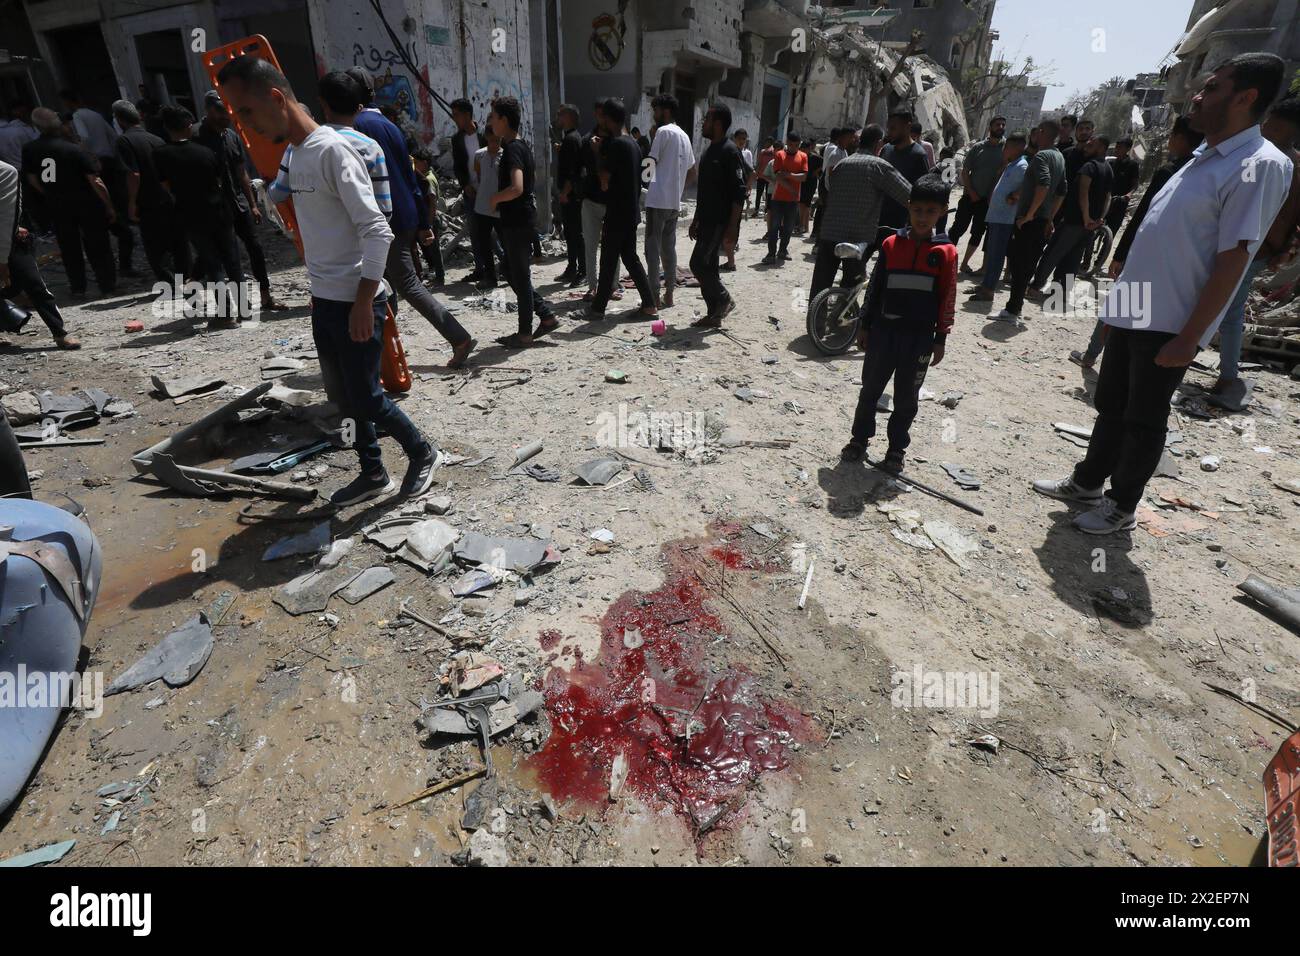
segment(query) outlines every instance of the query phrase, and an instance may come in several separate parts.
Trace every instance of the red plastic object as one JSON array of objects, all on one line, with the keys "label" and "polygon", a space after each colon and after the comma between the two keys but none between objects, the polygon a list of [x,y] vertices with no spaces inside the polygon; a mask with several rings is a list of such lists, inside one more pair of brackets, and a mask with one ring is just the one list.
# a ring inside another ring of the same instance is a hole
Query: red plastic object
[{"label": "red plastic object", "polygon": [[1298,847],[1297,819],[1300,815],[1300,730],[1289,738],[1266,768],[1263,780],[1265,789],[1269,844],[1268,865],[1274,867],[1297,867],[1300,863],[1300,851]]},{"label": "red plastic object", "polygon": [[[390,303],[384,327],[380,379],[385,390],[397,393],[410,391],[412,381],[394,313]],[[261,57],[280,69],[280,65],[267,39],[261,35],[254,35],[221,46],[202,54],[202,62],[214,89],[221,93],[217,75],[224,65],[235,57],[248,55]],[[243,128],[236,114],[230,110],[233,126],[241,137],[261,177],[268,183],[276,178],[285,147],[253,131]],[[292,200],[277,204],[278,210],[301,256],[305,257]]]}]

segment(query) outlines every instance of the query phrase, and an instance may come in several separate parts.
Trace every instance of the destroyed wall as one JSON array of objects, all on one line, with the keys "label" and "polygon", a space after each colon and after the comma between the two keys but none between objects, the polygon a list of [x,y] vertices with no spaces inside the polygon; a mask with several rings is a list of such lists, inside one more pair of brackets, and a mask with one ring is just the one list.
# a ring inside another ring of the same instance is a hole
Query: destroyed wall
[{"label": "destroyed wall", "polygon": [[[501,95],[516,96],[527,106],[531,90],[530,4],[499,0],[487,0],[480,4],[461,4],[446,0],[384,0],[382,6],[389,26],[401,42],[400,47],[416,70],[412,71],[398,51],[378,15],[367,4],[308,0],[319,71],[361,66],[376,77],[376,100],[395,105],[421,142],[436,146],[454,131],[450,118],[420,83],[421,78],[448,101],[464,95],[472,101],[480,122],[486,117],[491,99]],[[525,108],[521,135],[531,143],[534,139],[532,113]]]}]

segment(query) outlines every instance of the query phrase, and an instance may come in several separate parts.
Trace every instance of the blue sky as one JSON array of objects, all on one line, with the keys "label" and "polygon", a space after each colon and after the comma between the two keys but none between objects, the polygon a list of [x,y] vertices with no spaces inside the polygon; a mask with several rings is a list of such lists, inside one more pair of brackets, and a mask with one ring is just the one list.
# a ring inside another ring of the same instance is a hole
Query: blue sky
[{"label": "blue sky", "polygon": [[[1180,38],[1192,6],[1192,0],[998,0],[992,25],[1001,35],[994,48],[1019,64],[1028,55],[1039,65],[1052,64],[1044,108],[1055,109],[1076,91],[1086,90],[1117,74],[1130,78],[1137,73],[1152,71]],[[1093,50],[1095,30],[1105,31],[1098,46],[1105,47],[1100,52]]]}]

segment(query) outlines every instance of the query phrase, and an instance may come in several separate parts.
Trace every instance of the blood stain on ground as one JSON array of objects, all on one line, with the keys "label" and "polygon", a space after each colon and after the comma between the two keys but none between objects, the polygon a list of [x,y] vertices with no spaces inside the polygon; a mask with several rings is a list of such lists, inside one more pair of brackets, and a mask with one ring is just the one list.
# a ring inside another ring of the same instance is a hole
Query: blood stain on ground
[{"label": "blood stain on ground", "polygon": [[628,764],[624,789],[651,805],[667,805],[691,822],[697,833],[709,828],[739,806],[742,792],[763,773],[787,767],[789,746],[795,737],[811,737],[810,724],[791,706],[764,699],[752,674],[738,667],[711,673],[704,664],[705,649],[723,632],[722,621],[707,608],[708,591],[693,572],[704,554],[706,571],[722,565],[738,568],[763,566],[731,544],[706,551],[685,541],[664,546],[669,571],[664,584],[653,592],[627,591],[613,602],[601,620],[601,651],[593,663],[580,661],[571,671],[551,670],[543,687],[552,728],[546,746],[529,760],[542,786],[558,799],[604,805],[610,796],[611,770],[620,753]]}]

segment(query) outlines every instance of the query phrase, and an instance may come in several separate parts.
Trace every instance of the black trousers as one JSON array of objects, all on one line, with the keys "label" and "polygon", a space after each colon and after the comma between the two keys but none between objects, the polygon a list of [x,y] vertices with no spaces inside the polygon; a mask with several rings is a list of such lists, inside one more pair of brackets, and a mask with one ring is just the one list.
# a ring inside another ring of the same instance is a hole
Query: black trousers
[{"label": "black trousers", "polygon": [[771,229],[768,234],[768,256],[787,255],[789,242],[798,221],[799,213],[799,205],[796,201],[770,200],[769,207],[772,217]]},{"label": "black trousers", "polygon": [[754,201],[754,215],[756,216],[760,213],[764,198],[767,192],[768,184],[767,180],[762,179],[758,179],[755,184]]},{"label": "black trousers", "polygon": [[46,285],[40,273],[38,263],[29,245],[14,243],[8,262],[11,283],[0,291],[0,298],[12,299],[19,293],[25,294],[54,337],[61,340],[67,332],[54,297]]},{"label": "black trousers", "polygon": [[127,218],[128,195],[125,170],[115,156],[99,157],[101,178],[109,192],[116,215],[114,222],[108,226],[109,231],[117,240],[119,268],[124,274],[131,271],[135,239]]},{"label": "black trousers", "polygon": [[891,378],[894,382],[893,407],[887,426],[889,449],[902,451],[910,445],[910,429],[919,409],[919,392],[926,376],[933,352],[935,329],[931,324],[904,319],[888,320],[881,318],[870,327],[862,375],[862,385],[853,425],[852,440],[862,445],[874,436],[877,404]]},{"label": "black trousers", "polygon": [[496,227],[504,247],[506,277],[517,301],[519,335],[533,335],[532,323],[534,313],[544,320],[550,318],[552,313],[549,306],[536,290],[531,281],[531,259],[532,245],[536,238],[536,230],[530,225],[503,225],[497,222]]},{"label": "black trousers", "polygon": [[720,278],[719,255],[726,228],[725,224],[719,223],[698,222],[697,227],[697,239],[689,263],[690,270],[698,281],[709,314],[713,314],[731,299]]},{"label": "black trousers", "polygon": [[32,498],[27,468],[15,435],[5,415],[0,415],[0,497]]},{"label": "black trousers", "polygon": [[953,225],[947,235],[956,245],[969,227],[970,233],[970,249],[978,248],[986,229],[986,218],[988,210],[988,197],[977,201],[971,200],[964,191],[958,205]]},{"label": "black trousers", "polygon": [[419,279],[416,273],[412,247],[415,243],[416,230],[396,230],[388,252],[385,275],[392,287],[395,295],[406,302],[421,315],[455,348],[470,339],[470,335],[447,308],[434,297]]},{"label": "black trousers", "polygon": [[1172,333],[1109,328],[1094,398],[1097,414],[1086,456],[1074,471],[1074,480],[1084,488],[1100,488],[1109,478],[1111,486],[1107,494],[1125,514],[1134,512],[1143,495],[1147,483],[1154,474],[1164,450],[1171,399],[1186,374],[1187,368],[1167,368],[1154,364],[1159,349],[1175,337]]},{"label": "black trousers", "polygon": [[238,307],[244,300],[240,285],[243,280],[235,231],[230,223],[219,221],[187,223],[187,236],[196,251],[197,264],[207,282],[222,282],[233,283],[239,292],[227,285],[227,301],[223,304],[219,293],[217,309],[226,309],[225,317],[244,317]]},{"label": "black trousers", "polygon": [[86,262],[88,258],[102,293],[111,293],[116,288],[116,270],[109,238],[107,216],[101,203],[97,199],[75,208],[60,208],[53,211],[53,227],[71,289],[76,294],[84,293],[87,287]]},{"label": "black trousers", "polygon": [[870,247],[861,259],[839,259],[835,254],[836,241],[819,239],[816,248],[816,256],[809,296],[810,300],[832,285],[842,262],[843,272],[842,286],[849,287],[860,281],[865,273],[866,264],[876,247]]},{"label": "black trousers", "polygon": [[607,215],[601,235],[599,277],[596,294],[591,307],[596,311],[604,311],[613,294],[614,277],[617,262],[621,260],[624,268],[633,279],[641,300],[641,308],[654,308],[656,300],[646,272],[637,252],[637,234],[636,223],[611,223]]},{"label": "black trousers", "polygon": [[440,246],[435,232],[435,240],[427,245],[421,245],[417,239],[413,244],[412,251],[412,257],[418,277],[423,278],[420,263],[422,257],[424,262],[433,272],[436,284],[441,285],[445,283],[445,270]]},{"label": "black trousers", "polygon": [[1011,313],[1019,315],[1023,308],[1025,294],[1033,277],[1046,242],[1046,220],[1035,218],[1023,226],[1014,229],[1008,252],[1011,271],[1011,290],[1010,299],[1006,307]]},{"label": "black trousers", "polygon": [[[145,256],[151,271],[159,281],[172,282],[175,274],[189,276],[192,266],[192,257],[183,224],[172,206],[168,205],[153,209],[139,209],[139,224]],[[171,260],[171,270],[166,264],[169,255]]]},{"label": "black trousers", "polygon": [[581,200],[571,195],[566,203],[559,204],[567,249],[567,266],[569,271],[575,275],[585,275],[585,248],[582,221],[582,209]]},{"label": "black trousers", "polygon": [[[270,285],[264,252],[256,233],[251,212],[232,209],[234,232],[244,246],[248,254],[251,270],[261,290],[269,290]],[[242,280],[242,270],[237,270],[234,278]]]}]

